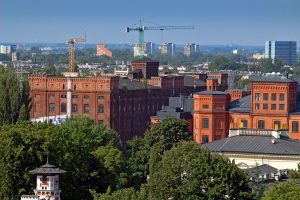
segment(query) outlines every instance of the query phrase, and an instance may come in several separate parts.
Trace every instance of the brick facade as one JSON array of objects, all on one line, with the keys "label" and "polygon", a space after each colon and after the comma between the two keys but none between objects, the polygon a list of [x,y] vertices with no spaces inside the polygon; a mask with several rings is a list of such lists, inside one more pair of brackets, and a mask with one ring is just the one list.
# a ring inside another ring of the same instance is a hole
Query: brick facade
[{"label": "brick facade", "polygon": [[30,119],[60,115],[65,115],[67,112],[67,90],[68,78],[71,82],[71,93],[72,115],[88,116],[100,124],[105,124],[116,130],[124,141],[136,135],[142,135],[145,131],[149,124],[149,118],[156,113],[157,110],[161,109],[161,106],[167,103],[168,99],[168,95],[163,92],[160,88],[151,86],[146,88],[140,83],[133,80],[121,79],[118,77],[76,77],[72,78],[48,76],[29,76],[31,103]]}]

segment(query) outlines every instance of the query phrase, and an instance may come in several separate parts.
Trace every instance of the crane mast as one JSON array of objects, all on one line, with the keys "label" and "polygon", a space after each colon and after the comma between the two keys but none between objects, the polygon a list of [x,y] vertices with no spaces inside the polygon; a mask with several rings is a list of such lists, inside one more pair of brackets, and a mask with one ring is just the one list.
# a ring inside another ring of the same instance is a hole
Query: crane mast
[{"label": "crane mast", "polygon": [[139,32],[138,49],[138,57],[142,57],[142,50],[144,42],[144,31],[149,30],[158,31],[156,30],[163,31],[167,30],[184,29],[194,29],[194,26],[190,25],[191,26],[163,26],[165,25],[159,26],[143,26],[141,20],[140,21],[140,25],[136,27],[126,27],[126,32],[137,31]]},{"label": "crane mast", "polygon": [[75,66],[74,62],[75,58],[75,49],[74,44],[80,42],[84,42],[87,40],[84,38],[72,38],[68,40],[67,43],[69,51],[69,60],[68,71],[71,72],[75,72],[75,67],[73,66]]}]

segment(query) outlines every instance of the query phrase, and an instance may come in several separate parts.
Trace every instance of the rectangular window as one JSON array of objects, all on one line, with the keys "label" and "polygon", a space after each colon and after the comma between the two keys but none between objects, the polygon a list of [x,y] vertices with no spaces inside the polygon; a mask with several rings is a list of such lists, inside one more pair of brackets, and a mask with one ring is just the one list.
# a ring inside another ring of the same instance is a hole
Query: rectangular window
[{"label": "rectangular window", "polygon": [[248,121],[244,119],[242,119],[241,122],[241,128],[247,128],[248,127],[247,122],[248,124]]},{"label": "rectangular window", "polygon": [[66,103],[62,103],[61,106],[61,112],[66,112]]},{"label": "rectangular window", "polygon": [[204,129],[208,129],[209,127],[209,119],[207,118],[203,118],[202,121],[202,128]]},{"label": "rectangular window", "polygon": [[66,95],[61,95],[61,98],[66,98]]},{"label": "rectangular window", "polygon": [[271,95],[271,99],[272,101],[276,101],[276,93],[272,93]]},{"label": "rectangular window", "polygon": [[284,104],[280,104],[279,106],[279,110],[284,110],[285,109],[285,105]]},{"label": "rectangular window", "polygon": [[263,108],[264,110],[268,110],[268,104],[263,104]]},{"label": "rectangular window", "polygon": [[202,144],[208,143],[209,141],[209,137],[207,135],[203,135],[202,138]]},{"label": "rectangular window", "polygon": [[271,110],[276,110],[276,104],[271,104]]},{"label": "rectangular window", "polygon": [[298,125],[299,127],[298,121],[292,121],[292,132],[294,133],[298,133]]},{"label": "rectangular window", "polygon": [[255,100],[260,100],[260,93],[256,93],[255,96]]},{"label": "rectangular window", "polygon": [[90,108],[89,104],[84,104],[84,113],[89,113],[90,112]]},{"label": "rectangular window", "polygon": [[258,129],[265,129],[265,121],[263,120],[258,120]]},{"label": "rectangular window", "polygon": [[280,101],[284,101],[285,99],[285,94],[284,93],[280,93]]},{"label": "rectangular window", "polygon": [[204,109],[208,109],[209,107],[209,105],[207,104],[203,104],[202,107]]},{"label": "rectangular window", "polygon": [[84,99],[89,99],[90,98],[89,95],[84,95]]},{"label": "rectangular window", "polygon": [[260,104],[255,104],[255,109],[258,110],[260,109]]},{"label": "rectangular window", "polygon": [[98,99],[104,99],[104,96],[98,96]]},{"label": "rectangular window", "polygon": [[274,128],[275,130],[279,130],[281,127],[281,122],[279,121],[274,121]]},{"label": "rectangular window", "polygon": [[78,95],[72,95],[73,100],[74,99],[77,99],[78,97]]},{"label": "rectangular window", "polygon": [[50,103],[49,108],[49,112],[55,112],[55,104],[54,103]]},{"label": "rectangular window", "polygon": [[104,121],[103,123],[103,120],[99,120],[98,122],[98,126],[99,124],[100,126],[103,125]]},{"label": "rectangular window", "polygon": [[268,100],[268,93],[264,93],[263,96],[263,100],[266,100],[264,101]]},{"label": "rectangular window", "polygon": [[76,104],[72,104],[72,112],[77,112],[78,110],[78,105]]},{"label": "rectangular window", "polygon": [[98,107],[98,113],[104,113],[104,105],[103,104],[99,104]]}]

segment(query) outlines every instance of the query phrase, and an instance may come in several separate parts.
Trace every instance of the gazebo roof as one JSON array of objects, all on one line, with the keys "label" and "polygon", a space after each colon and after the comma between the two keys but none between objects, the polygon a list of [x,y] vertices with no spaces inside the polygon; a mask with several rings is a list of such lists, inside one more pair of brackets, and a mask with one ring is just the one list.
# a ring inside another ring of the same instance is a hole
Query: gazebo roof
[{"label": "gazebo roof", "polygon": [[55,166],[48,163],[47,163],[44,165],[40,166],[40,167],[30,171],[31,174],[38,174],[36,175],[41,174],[41,175],[46,174],[44,175],[48,174],[62,174],[67,172],[63,170],[58,168]]}]

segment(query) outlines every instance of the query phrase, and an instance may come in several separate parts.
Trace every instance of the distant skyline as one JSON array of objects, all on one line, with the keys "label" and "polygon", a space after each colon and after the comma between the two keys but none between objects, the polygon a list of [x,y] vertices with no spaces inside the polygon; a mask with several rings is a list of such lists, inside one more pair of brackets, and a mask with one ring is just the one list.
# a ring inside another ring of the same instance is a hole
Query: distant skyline
[{"label": "distant skyline", "polygon": [[125,27],[137,24],[139,19],[143,20],[143,25],[194,25],[196,30],[149,31],[145,31],[145,41],[158,43],[165,42],[173,42],[179,44],[190,42],[206,45],[230,44],[243,45],[258,45],[263,46],[266,40],[293,40],[300,44],[300,0],[221,0],[153,0],[130,0],[126,1],[116,0],[105,1],[95,0],[76,1],[72,0],[0,0],[0,42],[13,42],[64,43],[68,38],[84,36],[87,32],[87,43],[135,43],[139,37],[137,32],[125,33]]}]

